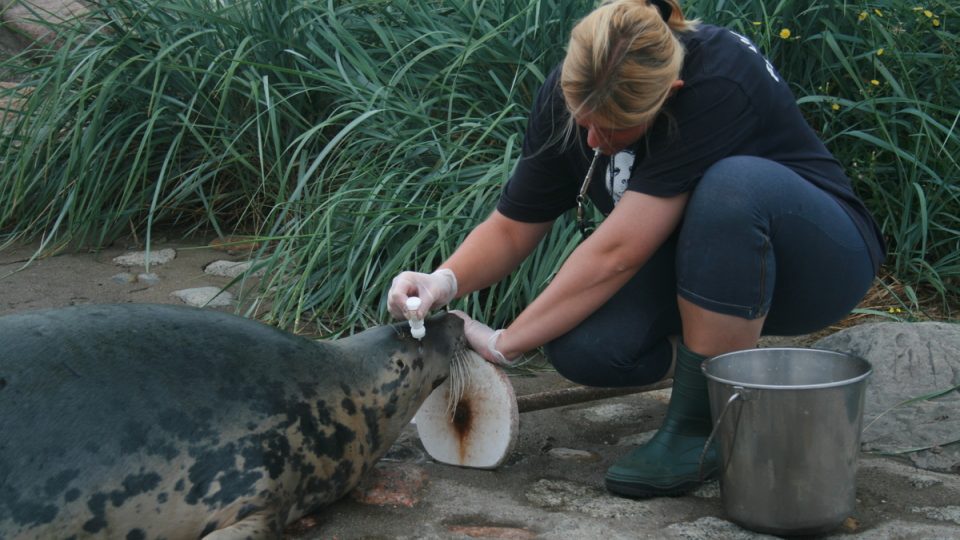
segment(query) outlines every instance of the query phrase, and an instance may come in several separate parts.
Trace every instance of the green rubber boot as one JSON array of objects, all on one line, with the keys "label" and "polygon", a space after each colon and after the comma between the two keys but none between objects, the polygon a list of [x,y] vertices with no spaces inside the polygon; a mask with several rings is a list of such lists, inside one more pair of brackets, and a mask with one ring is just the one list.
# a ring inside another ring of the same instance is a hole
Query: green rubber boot
[{"label": "green rubber boot", "polygon": [[631,497],[676,496],[686,493],[699,485],[704,480],[716,475],[718,464],[716,445],[712,444],[704,459],[703,478],[700,478],[700,457],[712,426],[706,378],[701,371],[701,364],[706,358],[688,350],[682,343],[678,343],[677,358],[671,398],[663,424],[651,440],[633,450],[608,469],[605,479],[607,489],[616,494]]}]

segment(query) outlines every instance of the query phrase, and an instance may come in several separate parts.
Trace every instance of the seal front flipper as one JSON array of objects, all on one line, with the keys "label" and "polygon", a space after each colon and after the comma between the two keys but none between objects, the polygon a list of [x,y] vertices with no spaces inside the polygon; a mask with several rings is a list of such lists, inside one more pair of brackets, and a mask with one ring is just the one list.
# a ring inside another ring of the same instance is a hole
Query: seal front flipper
[{"label": "seal front flipper", "polygon": [[277,513],[272,510],[262,510],[249,515],[229,526],[215,531],[202,537],[203,540],[270,540],[282,538],[282,528],[277,521]]}]

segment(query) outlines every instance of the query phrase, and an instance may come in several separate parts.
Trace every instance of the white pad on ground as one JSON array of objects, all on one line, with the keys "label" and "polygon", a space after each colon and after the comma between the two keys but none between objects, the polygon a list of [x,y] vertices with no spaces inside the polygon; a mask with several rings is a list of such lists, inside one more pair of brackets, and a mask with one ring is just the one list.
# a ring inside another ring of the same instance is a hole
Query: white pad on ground
[{"label": "white pad on ground", "polygon": [[518,412],[516,396],[509,378],[501,369],[486,361],[474,352],[469,350],[465,370],[468,374],[466,387],[459,403],[451,418],[448,406],[451,386],[449,380],[434,390],[416,414],[415,421],[420,439],[429,455],[439,462],[466,467],[488,469],[496,468],[504,462],[516,442],[518,429]]}]

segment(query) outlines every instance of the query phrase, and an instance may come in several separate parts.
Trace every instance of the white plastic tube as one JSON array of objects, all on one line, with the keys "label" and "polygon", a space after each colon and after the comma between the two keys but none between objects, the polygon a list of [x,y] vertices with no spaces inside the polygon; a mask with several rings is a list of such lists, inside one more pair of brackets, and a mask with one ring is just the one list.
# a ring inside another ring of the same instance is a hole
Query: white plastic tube
[{"label": "white plastic tube", "polygon": [[410,325],[412,337],[421,340],[425,337],[425,328],[423,320],[416,318],[416,312],[420,307],[422,302],[420,298],[416,297],[409,297],[406,301],[406,308],[409,314],[413,313],[413,316],[408,316],[408,321]]}]

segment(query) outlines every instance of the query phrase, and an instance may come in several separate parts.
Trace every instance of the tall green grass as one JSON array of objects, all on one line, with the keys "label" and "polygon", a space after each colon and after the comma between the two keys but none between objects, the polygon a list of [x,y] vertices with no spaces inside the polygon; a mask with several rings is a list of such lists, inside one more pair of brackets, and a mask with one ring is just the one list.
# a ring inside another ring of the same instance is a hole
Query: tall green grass
[{"label": "tall green grass", "polygon": [[[907,285],[912,308],[916,308],[918,287],[933,291],[948,308],[960,298],[960,119],[960,7],[952,0],[849,2],[827,1],[733,2],[718,0],[691,3],[705,15],[755,38],[784,76],[791,81],[802,109],[836,156],[846,165],[855,187],[881,224],[890,248],[886,269]],[[780,37],[784,29],[789,30],[789,38]]]},{"label": "tall green grass", "polygon": [[[0,126],[0,243],[40,239],[47,254],[70,245],[104,245],[130,230],[145,234],[171,227],[224,235],[246,232],[264,239],[258,259],[267,272],[251,307],[280,326],[297,329],[316,324],[322,333],[336,333],[386,320],[382,299],[392,277],[402,269],[431,271],[492,209],[518,155],[529,104],[550,67],[562,58],[569,27],[593,5],[583,0],[407,1],[361,0],[323,3],[283,0],[110,0],[78,23],[57,25],[58,43],[35,48],[0,65],[24,82],[13,92],[24,99],[20,112],[9,114]],[[687,1],[687,11],[754,37],[792,84],[805,112],[849,170],[856,186],[881,221],[893,252],[887,264],[905,284],[936,289],[945,301],[958,298],[957,110],[960,105],[955,9],[942,0],[929,5],[940,26],[905,2],[731,2]],[[458,305],[494,326],[508,321],[540,291],[579,240],[569,220],[561,220],[541,247],[514,276],[491,289],[470,295]]]},{"label": "tall green grass", "polygon": [[[146,230],[147,241],[155,227],[186,224],[226,234],[239,229],[271,240],[270,251],[259,254],[269,269],[260,295],[272,319],[285,327],[316,319],[327,332],[383,319],[381,300],[391,277],[401,268],[429,269],[440,262],[478,221],[489,213],[516,157],[529,103],[550,66],[562,56],[561,38],[586,7],[575,3],[546,1],[313,3],[289,1],[219,3],[207,0],[146,1],[124,0],[103,3],[81,26],[57,28],[63,44],[31,52],[32,62],[21,62],[25,88],[33,89],[20,120],[4,124],[0,179],[0,228],[9,240],[42,237],[49,251],[70,241],[103,245],[127,230]],[[531,259],[532,276],[508,281],[492,294],[476,295],[467,302],[489,320],[502,319],[533,295],[553,271],[557,257]],[[574,235],[556,233],[547,251],[564,251]]]}]

